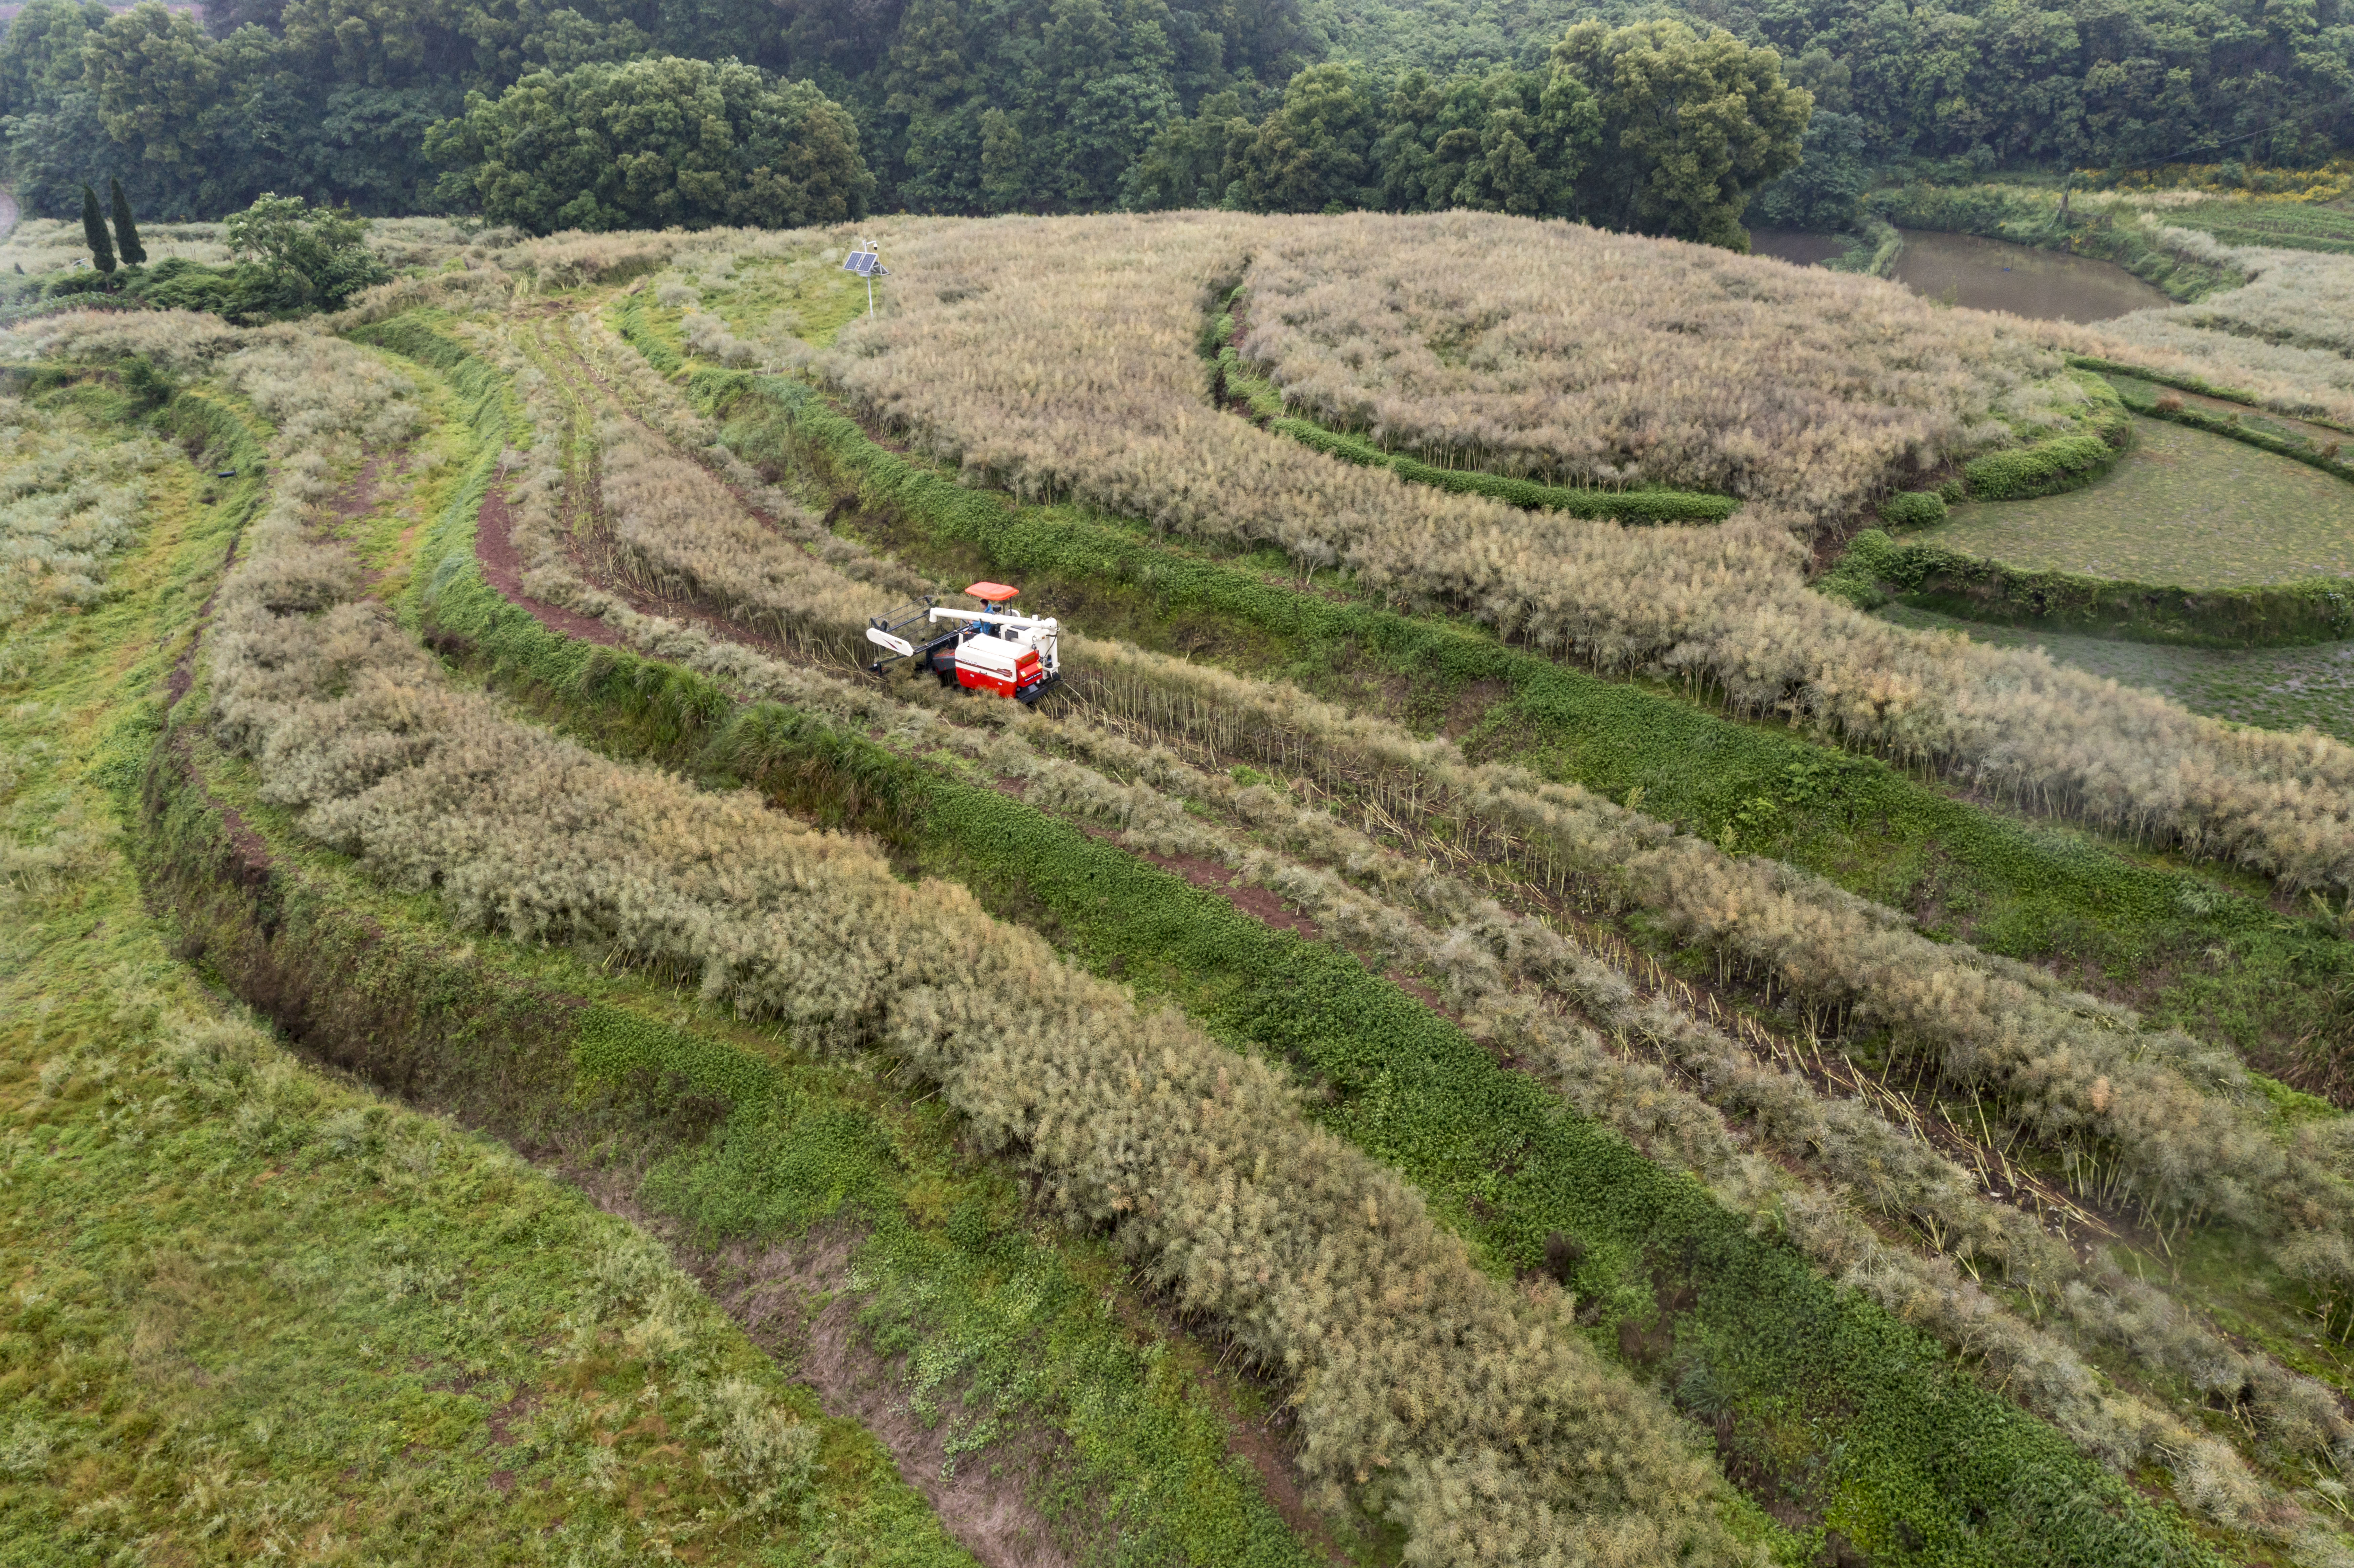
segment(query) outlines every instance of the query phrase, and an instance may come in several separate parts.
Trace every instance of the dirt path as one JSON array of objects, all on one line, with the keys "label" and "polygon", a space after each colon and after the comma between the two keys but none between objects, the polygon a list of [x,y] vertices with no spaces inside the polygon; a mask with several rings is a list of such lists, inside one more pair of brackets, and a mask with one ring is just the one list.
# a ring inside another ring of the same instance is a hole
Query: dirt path
[{"label": "dirt path", "polygon": [[504,599],[529,613],[557,633],[608,646],[620,646],[624,641],[620,632],[599,619],[532,598],[523,589],[524,563],[513,538],[514,512],[502,488],[494,485],[485,496],[478,514],[474,555],[486,580]]}]

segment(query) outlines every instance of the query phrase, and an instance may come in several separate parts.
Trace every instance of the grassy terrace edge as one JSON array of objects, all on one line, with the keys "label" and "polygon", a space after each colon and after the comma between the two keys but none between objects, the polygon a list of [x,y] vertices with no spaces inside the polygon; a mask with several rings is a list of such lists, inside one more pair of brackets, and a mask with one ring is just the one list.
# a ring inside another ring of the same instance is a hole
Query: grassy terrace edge
[{"label": "grassy terrace edge", "polygon": [[[2194,1534],[2027,1414],[1979,1386],[1924,1335],[1822,1278],[1791,1250],[1722,1207],[1691,1178],[1661,1171],[1617,1136],[1585,1120],[1341,948],[1268,928],[1217,896],[944,766],[916,761],[773,702],[739,706],[714,681],[661,661],[564,638],[494,592],[473,564],[472,516],[444,523],[428,542],[426,629],[434,644],[606,750],[680,768],[714,785],[749,784],[806,816],[876,833],[912,866],[967,883],[1000,915],[1031,925],[1092,968],[1175,1000],[1227,1043],[1288,1062],[1316,1088],[1310,1109],[1336,1132],[1404,1171],[1500,1273],[1534,1270],[1553,1233],[1576,1237],[1586,1252],[1570,1286],[1602,1309],[1592,1332],[1603,1351],[1654,1376],[1706,1382],[1742,1420],[1724,1428],[1743,1447],[1797,1445],[1809,1451],[1832,1504],[1819,1531],[1836,1529],[1864,1548],[1939,1562],[2191,1563],[2211,1560]],[[458,365],[451,353],[398,329],[384,339]],[[1839,1426],[1836,1447],[1808,1435],[1826,1419]]]},{"label": "grassy terrace edge", "polygon": [[[2034,823],[1959,800],[1874,758],[1845,753],[1774,726],[1743,723],[1668,693],[1595,675],[1504,643],[1471,626],[1295,590],[1244,567],[1204,559],[1073,509],[1018,506],[1000,493],[972,490],[883,447],[805,383],[744,372],[695,368],[687,390],[725,420],[722,440],[772,472],[804,461],[874,516],[888,517],[951,563],[1016,576],[1047,599],[1070,594],[1133,622],[1139,604],[1199,630],[1228,627],[1266,662],[1259,673],[1310,684],[1337,660],[1361,661],[1440,698],[1484,684],[1502,691],[1464,744],[1621,800],[1638,789],[1649,812],[1796,864],[1884,904],[1949,912],[1924,927],[1962,935],[1995,953],[2090,966],[2117,979],[2163,969],[2166,988],[2144,1001],[2153,1018],[2223,1037],[2271,1076],[2328,1087],[2354,1026],[2354,955],[2332,919],[2274,910],[2254,878],[2132,857],[2082,832]],[[632,298],[615,323],[657,369],[685,375],[685,362],[651,329]],[[2214,971],[2190,961],[2221,945],[2232,960]],[[2291,1105],[2303,1098],[2267,1078],[2270,1092]]]},{"label": "grassy terrace edge", "polygon": [[[142,883],[172,914],[184,957],[276,1023],[309,1057],[513,1143],[592,1166],[618,1153],[644,1173],[639,1201],[702,1245],[796,1236],[820,1226],[854,1241],[854,1262],[872,1284],[859,1320],[886,1358],[942,1334],[956,1351],[928,1368],[913,1396],[982,1435],[1012,1408],[1052,1425],[1064,1443],[1054,1474],[1033,1479],[1048,1517],[1084,1502],[1121,1524],[1123,1548],[1193,1563],[1298,1568],[1322,1559],[1295,1535],[1226,1443],[1225,1419],[1192,1391],[1193,1351],[1159,1356],[1113,1302],[1124,1268],[1096,1243],[1074,1252],[1027,1220],[1020,1182],[958,1150],[949,1113],[901,1106],[855,1071],[801,1058],[764,1031],[670,1019],[658,984],[590,974],[566,954],[535,954],[496,936],[459,938],[414,900],[375,890],[338,855],[300,841],[278,812],[227,781],[244,768],[217,757],[200,730],[202,676],[155,736],[125,811]],[[876,1514],[877,1562],[923,1568],[970,1561],[930,1523],[916,1530]],[[502,446],[493,439],[443,514],[472,520]],[[241,427],[230,435],[241,473],[260,472],[262,453]],[[477,386],[476,415],[502,395]],[[895,1479],[902,1508],[928,1509]],[[974,1398],[960,1412],[958,1383]]]},{"label": "grassy terrace edge", "polygon": [[1740,503],[1735,498],[1707,493],[1648,488],[1622,491],[1562,486],[1468,469],[1441,468],[1401,452],[1389,452],[1366,440],[1291,414],[1278,388],[1246,367],[1231,344],[1236,324],[1229,308],[1214,316],[1205,326],[1201,345],[1210,366],[1212,402],[1243,404],[1254,421],[1320,452],[1363,466],[1387,468],[1401,479],[1459,493],[1479,494],[1527,510],[1548,509],[1585,518],[1610,518],[1628,523],[1716,522],[1731,515]]}]

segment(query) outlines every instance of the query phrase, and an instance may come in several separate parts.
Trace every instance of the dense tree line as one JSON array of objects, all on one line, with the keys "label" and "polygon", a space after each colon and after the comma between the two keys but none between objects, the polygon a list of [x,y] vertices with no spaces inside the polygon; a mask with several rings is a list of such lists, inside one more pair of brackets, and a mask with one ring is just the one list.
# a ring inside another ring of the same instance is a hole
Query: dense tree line
[{"label": "dense tree line", "polygon": [[1172,122],[1132,171],[1128,192],[1131,207],[1216,207],[1261,211],[1479,209],[1543,217],[1575,217],[1612,228],[1747,248],[1740,218],[1753,191],[1797,165],[1811,105],[1808,94],[1783,82],[1776,57],[1717,29],[1703,36],[1679,22],[1650,22],[1613,29],[1591,20],[1569,28],[1539,71],[1506,68],[1437,80],[1419,69],[1387,86],[1334,62],[1311,68],[1292,79],[1279,105],[1257,123],[1238,113],[1237,94],[1220,94],[1196,118]]},{"label": "dense tree line", "polygon": [[[2236,159],[2307,165],[2354,144],[2354,3],[2339,0],[1686,0],[1675,9],[1781,53],[1788,77],[1815,92],[1819,111],[1855,117],[1870,155],[2133,165]],[[1658,9],[1633,0],[1320,0],[1313,15],[1331,30],[1336,52],[1379,70],[1533,68],[1571,21],[1590,15],[1624,19]]]},{"label": "dense tree line", "polygon": [[[1766,48],[1819,110],[1799,179],[1770,198],[1777,220],[1836,221],[1867,164],[1897,156],[2146,164],[2180,156],[2298,161],[2354,143],[2354,0],[2078,0],[2048,11],[2014,0],[1696,0],[1692,47],[1610,29],[1635,10],[1624,0],[1573,28],[1563,0],[1500,0],[1416,8],[1342,0],[705,0],[693,7],[626,0],[208,0],[201,15],[148,5],[115,13],[95,0],[31,0],[0,41],[0,125],[8,173],[29,212],[69,217],[84,186],[121,176],[142,214],[217,217],[272,190],[376,213],[474,207],[537,223],[570,207],[609,223],[855,210],[865,168],[875,207],[930,211],[1083,210],[1203,199],[1260,207],[1477,206],[1579,215],[1661,232],[1719,232],[1758,171],[1780,162],[1789,112],[1760,81]],[[682,79],[662,58],[707,63],[691,96],[715,94],[727,145],[681,164],[673,153],[703,128],[611,111]],[[560,132],[587,136],[543,178],[520,184],[481,168]],[[1733,79],[1754,130],[1685,123],[1693,89]],[[765,166],[773,181],[764,196],[716,202],[692,194],[704,175],[745,180]],[[779,175],[778,148],[806,131],[817,140],[794,175]],[[557,177],[608,154],[636,173]]]},{"label": "dense tree line", "polygon": [[[31,0],[0,43],[0,129],[19,196],[34,214],[69,215],[83,185],[120,174],[143,213],[216,217],[273,189],[382,214],[431,209],[451,199],[427,142],[433,126],[464,115],[476,134],[501,134],[467,110],[469,93],[496,96],[520,81],[665,56],[738,64],[773,79],[800,79],[847,109],[885,206],[961,212],[991,205],[982,186],[1057,210],[1112,206],[1123,174],[1163,122],[1223,88],[1278,86],[1321,51],[1287,0],[715,0],[693,7],[588,0],[560,8],[534,0],[209,0],[201,17],[149,5],[115,14],[95,0]],[[631,80],[550,91],[577,109]]]}]

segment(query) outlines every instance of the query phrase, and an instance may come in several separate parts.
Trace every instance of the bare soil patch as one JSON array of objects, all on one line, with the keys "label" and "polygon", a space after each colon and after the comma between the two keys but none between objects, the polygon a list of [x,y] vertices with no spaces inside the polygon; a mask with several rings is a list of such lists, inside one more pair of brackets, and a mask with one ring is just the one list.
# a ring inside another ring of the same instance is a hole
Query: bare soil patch
[{"label": "bare soil patch", "polygon": [[617,646],[623,641],[616,630],[594,618],[531,598],[521,586],[524,564],[512,538],[513,518],[509,503],[501,490],[494,486],[484,497],[478,516],[475,554],[485,578],[501,596],[557,632],[606,646]]}]

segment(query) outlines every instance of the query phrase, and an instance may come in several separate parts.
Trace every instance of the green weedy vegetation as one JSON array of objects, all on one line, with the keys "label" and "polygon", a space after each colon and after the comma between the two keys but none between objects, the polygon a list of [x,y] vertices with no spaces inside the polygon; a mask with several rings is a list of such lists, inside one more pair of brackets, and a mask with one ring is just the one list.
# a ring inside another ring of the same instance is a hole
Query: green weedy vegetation
[{"label": "green weedy vegetation", "polygon": [[[0,1563],[50,1566],[154,1558],[236,1563],[309,1552],[313,1560],[588,1563],[669,1552],[742,1563],[780,1547],[816,1560],[943,1568],[970,1563],[856,1424],[829,1419],[638,1232],[485,1139],[314,1071],[241,1012],[224,1008],[175,954],[186,933],[152,916],[123,852],[143,759],[157,738],[174,656],[258,487],[205,483],[185,464],[148,471],[143,527],[102,604],[37,614],[13,627],[0,669]],[[41,411],[100,460],[133,405],[101,387],[78,387]],[[195,403],[170,410],[169,423],[201,446],[239,435],[233,410]]]},{"label": "green weedy vegetation", "polygon": [[2133,425],[2115,387],[2093,371],[2073,368],[2067,374],[2086,394],[2087,403],[2075,429],[2020,447],[1990,452],[1962,464],[1963,493],[1970,499],[1983,501],[2013,500],[2056,493],[2088,484],[2108,470],[2133,440]]},{"label": "green weedy vegetation", "polygon": [[[1177,999],[1222,1036],[1288,1062],[1321,1089],[1320,1120],[1412,1178],[1499,1267],[1524,1273],[1543,1264],[1555,1236],[1575,1238],[1581,1258],[1568,1283],[1598,1309],[1597,1340],[1724,1425],[1737,1453],[1780,1457],[1780,1479],[1851,1540],[1891,1551],[1918,1539],[1931,1562],[2196,1561],[2204,1553],[2046,1427],[1976,1386],[1925,1339],[1875,1308],[1836,1293],[1790,1250],[1760,1238],[1688,1179],[1667,1175],[1615,1135],[1584,1120],[1340,949],[1269,930],[1216,897],[1033,810],[770,703],[737,710],[710,681],[662,662],[568,643],[488,590],[472,570],[469,535],[451,531],[428,546],[442,555],[429,620],[436,634],[611,747],[693,768],[716,782],[751,779],[803,811],[878,831],[926,870],[957,875],[1001,911],[1038,926],[1094,967]],[[2079,1523],[2068,1498],[2106,1499]],[[1802,1435],[1829,1421],[1837,1444]]]},{"label": "green weedy vegetation", "polygon": [[[2282,918],[2234,880],[2121,853],[2082,833],[2028,823],[1958,801],[1877,760],[1833,752],[1777,727],[1738,724],[1648,685],[1607,681],[1505,646],[1470,627],[1294,591],[1247,569],[1156,544],[1139,531],[1069,507],[1015,506],[889,452],[804,386],[778,378],[698,370],[690,387],[727,419],[723,440],[758,464],[812,464],[836,492],[860,499],[865,525],[885,527],[903,556],[1006,573],[1074,619],[1163,647],[1174,615],[1200,646],[1246,651],[1257,674],[1359,697],[1352,675],[1408,682],[1412,716],[1432,723],[1467,689],[1498,693],[1463,740],[1474,757],[1509,758],[1618,800],[1638,795],[1648,813],[1750,852],[1791,862],[1872,900],[1921,912],[1932,934],[1964,935],[1982,949],[2084,969],[2133,987],[2150,1019],[2230,1042],[2257,1065],[2299,1083],[2331,1086],[2354,1000],[2354,965],[2332,917]],[[616,322],[642,347],[651,334],[626,309]]]}]

